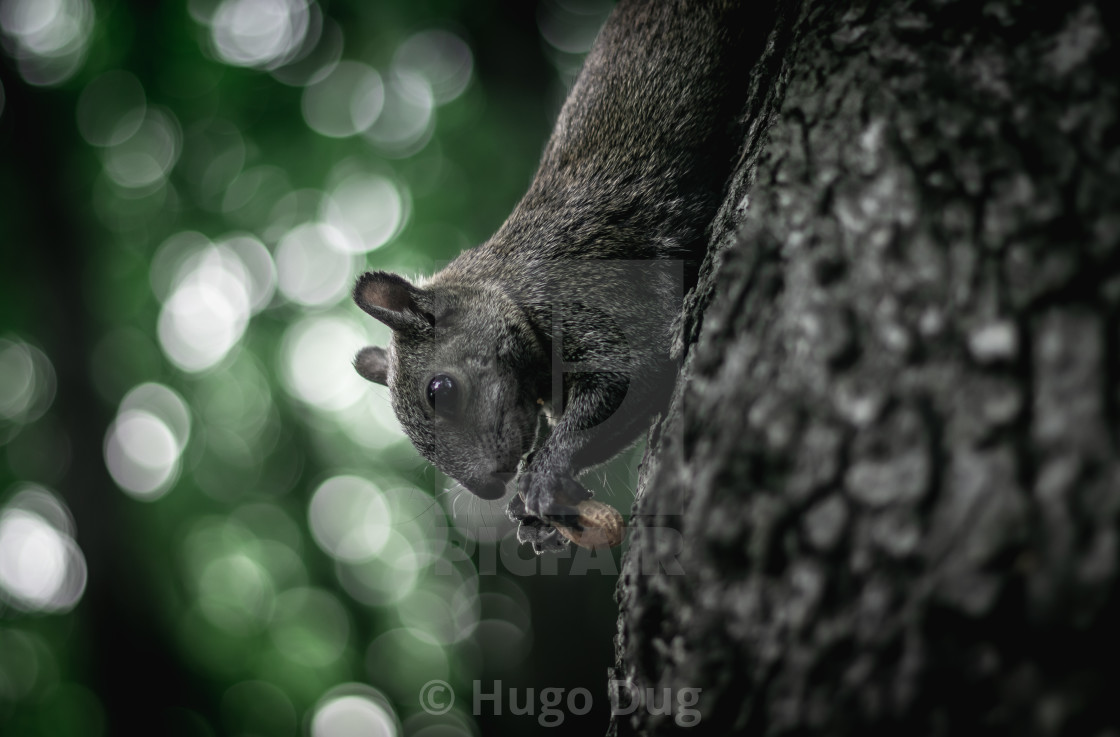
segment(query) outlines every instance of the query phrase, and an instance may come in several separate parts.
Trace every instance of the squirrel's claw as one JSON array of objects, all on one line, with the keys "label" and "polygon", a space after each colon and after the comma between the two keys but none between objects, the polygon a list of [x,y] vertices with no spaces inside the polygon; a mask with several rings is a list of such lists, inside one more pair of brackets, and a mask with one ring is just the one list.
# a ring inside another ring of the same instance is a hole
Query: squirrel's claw
[{"label": "squirrel's claw", "polygon": [[544,527],[530,527],[523,523],[518,531],[518,542],[529,542],[537,555],[547,552],[556,553],[563,551],[568,545],[568,540],[560,534],[556,528],[550,526]]},{"label": "squirrel's claw", "polygon": [[566,538],[561,535],[557,529],[547,522],[526,512],[524,503],[520,495],[515,495],[511,500],[507,509],[507,514],[511,520],[519,523],[517,538],[519,543],[530,543],[535,553],[540,554],[546,552],[560,552],[567,546],[568,542]]},{"label": "squirrel's claw", "polygon": [[519,523],[518,541],[531,543],[536,553],[562,551],[567,544],[567,539],[555,528],[557,524],[579,531],[583,529],[579,521],[580,514],[575,505],[591,496],[590,492],[569,475],[562,475],[524,472],[517,478],[518,491],[509,502],[507,513],[510,519]]}]

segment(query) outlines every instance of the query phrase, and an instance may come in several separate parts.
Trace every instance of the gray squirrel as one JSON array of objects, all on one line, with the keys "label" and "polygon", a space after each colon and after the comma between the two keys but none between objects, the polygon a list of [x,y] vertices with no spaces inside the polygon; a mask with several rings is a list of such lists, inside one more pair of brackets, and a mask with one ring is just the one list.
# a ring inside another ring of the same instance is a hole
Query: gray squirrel
[{"label": "gray squirrel", "polygon": [[561,111],[530,188],[503,226],[485,243],[466,251],[432,277],[414,283],[381,270],[362,274],[353,290],[356,304],[393,331],[390,348],[366,347],[355,357],[355,369],[368,380],[390,386],[393,409],[420,454],[483,500],[502,498],[513,478],[517,489],[508,506],[509,517],[520,523],[518,538],[539,553],[567,545],[556,526],[579,527],[576,506],[591,495],[576,477],[629,446],[665,407],[678,368],[669,354],[684,287],[682,264],[703,258],[708,227],[726,188],[743,130],[739,114],[751,65],[743,56],[750,20],[745,3],[713,0],[621,0],[603,27]]}]

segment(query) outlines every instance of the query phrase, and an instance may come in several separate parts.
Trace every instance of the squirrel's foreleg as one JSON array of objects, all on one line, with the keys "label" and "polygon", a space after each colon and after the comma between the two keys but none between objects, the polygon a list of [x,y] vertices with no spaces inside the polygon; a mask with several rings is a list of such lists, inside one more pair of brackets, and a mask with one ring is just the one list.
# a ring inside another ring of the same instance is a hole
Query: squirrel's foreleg
[{"label": "squirrel's foreleg", "polygon": [[560,418],[545,441],[533,454],[517,481],[518,494],[513,497],[507,510],[511,519],[520,523],[519,541],[532,543],[535,551],[556,550],[565,544],[553,526],[554,522],[579,530],[577,505],[592,495],[576,478],[583,471],[614,456],[637,435],[650,418],[646,412],[633,411],[635,403],[647,409],[651,397],[633,396],[649,385],[644,382],[633,384],[625,374],[614,372],[583,372],[570,376],[567,401]]}]

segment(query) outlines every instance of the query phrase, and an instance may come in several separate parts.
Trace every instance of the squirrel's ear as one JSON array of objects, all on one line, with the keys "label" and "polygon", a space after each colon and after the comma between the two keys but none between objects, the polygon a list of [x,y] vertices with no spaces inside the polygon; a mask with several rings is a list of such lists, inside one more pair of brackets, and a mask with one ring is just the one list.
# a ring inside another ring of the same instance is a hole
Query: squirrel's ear
[{"label": "squirrel's ear", "polygon": [[356,283],[353,294],[355,303],[369,314],[385,324],[394,331],[424,329],[430,326],[431,322],[421,304],[425,293],[400,276],[380,271],[363,273]]},{"label": "squirrel's ear", "polygon": [[370,346],[359,351],[354,360],[354,367],[361,376],[369,381],[383,385],[387,385],[388,365],[388,356],[386,350],[380,347]]}]

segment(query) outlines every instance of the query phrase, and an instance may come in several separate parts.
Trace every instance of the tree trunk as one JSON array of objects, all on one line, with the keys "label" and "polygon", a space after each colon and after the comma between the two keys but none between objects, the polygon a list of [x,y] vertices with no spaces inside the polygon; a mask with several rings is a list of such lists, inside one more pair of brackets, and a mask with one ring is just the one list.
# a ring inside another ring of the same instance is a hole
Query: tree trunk
[{"label": "tree trunk", "polygon": [[689,733],[689,694],[698,692],[699,733],[952,735],[970,727],[1007,735],[1116,735],[1120,729],[1120,649],[1111,638],[1117,622],[1120,401],[1120,90],[1115,10],[1108,2],[1020,3],[1012,0],[842,4],[820,1],[784,5],[754,77],[740,171],[713,231],[712,252],[685,318],[685,364],[671,410],[651,438],[618,591],[621,610],[614,684],[620,708],[611,735]]}]

